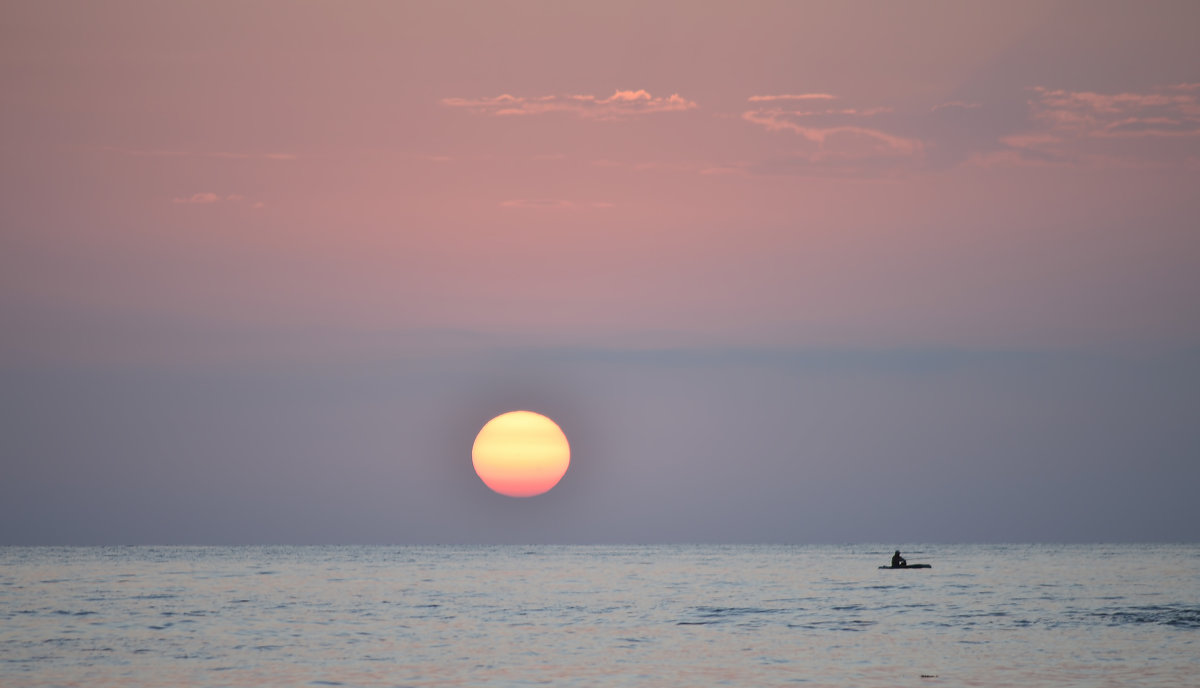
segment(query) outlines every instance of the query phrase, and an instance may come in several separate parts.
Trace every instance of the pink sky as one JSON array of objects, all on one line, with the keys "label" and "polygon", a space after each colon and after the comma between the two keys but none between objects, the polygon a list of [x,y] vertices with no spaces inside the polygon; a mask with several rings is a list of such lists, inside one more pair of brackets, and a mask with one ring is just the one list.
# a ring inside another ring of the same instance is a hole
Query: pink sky
[{"label": "pink sky", "polygon": [[[471,332],[523,342],[653,345],[1057,347],[1194,344],[1200,329],[1196,274],[1200,120],[1200,51],[1189,33],[1199,15],[1194,4],[1014,3],[771,3],[706,5],[686,3],[376,3],[347,5],[136,3],[5,6],[0,55],[3,83],[4,309],[22,325],[5,339],[9,356],[183,356],[191,327],[214,331],[319,331],[344,346],[378,332]],[[101,331],[111,321],[143,323],[164,333],[158,343]],[[85,353],[73,335],[97,327]]]},{"label": "pink sky", "polygon": [[[135,542],[845,541],[1195,539],[1200,335],[1200,2],[687,2],[7,2],[0,6],[0,507],[0,543]],[[470,442],[487,418],[519,407],[554,417],[572,442],[572,467],[555,490],[518,508],[490,493],[471,472]]]}]

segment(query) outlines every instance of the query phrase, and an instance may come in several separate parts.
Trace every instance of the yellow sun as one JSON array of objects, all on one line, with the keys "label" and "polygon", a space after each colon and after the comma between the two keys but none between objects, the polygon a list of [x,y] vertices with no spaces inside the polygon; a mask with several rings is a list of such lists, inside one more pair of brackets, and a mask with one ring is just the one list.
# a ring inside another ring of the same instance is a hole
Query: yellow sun
[{"label": "yellow sun", "polygon": [[496,493],[513,497],[529,497],[542,494],[553,488],[566,472],[570,459],[570,449],[565,435],[555,422],[548,417],[529,411],[512,411],[496,417],[485,424],[476,437],[472,451],[473,466],[480,479]]}]

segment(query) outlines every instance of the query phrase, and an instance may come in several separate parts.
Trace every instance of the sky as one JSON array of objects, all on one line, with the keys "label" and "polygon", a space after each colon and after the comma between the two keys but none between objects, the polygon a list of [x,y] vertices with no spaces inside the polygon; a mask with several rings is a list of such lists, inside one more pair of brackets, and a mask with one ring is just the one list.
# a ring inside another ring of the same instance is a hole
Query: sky
[{"label": "sky", "polygon": [[[1200,541],[1200,48],[1196,2],[119,2],[16,2],[0,4],[0,544],[866,543]],[[571,467],[555,489],[521,500],[494,494],[472,472],[471,443],[489,418],[522,408],[556,419],[571,443]]]}]

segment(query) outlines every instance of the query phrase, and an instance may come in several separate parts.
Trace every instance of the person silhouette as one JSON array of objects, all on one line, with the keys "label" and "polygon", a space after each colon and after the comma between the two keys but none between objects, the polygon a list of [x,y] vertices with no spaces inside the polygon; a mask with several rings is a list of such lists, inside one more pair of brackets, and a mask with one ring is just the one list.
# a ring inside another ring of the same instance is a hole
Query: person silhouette
[{"label": "person silhouette", "polygon": [[901,555],[899,550],[896,550],[892,558],[891,563],[893,568],[907,567],[907,562]]}]

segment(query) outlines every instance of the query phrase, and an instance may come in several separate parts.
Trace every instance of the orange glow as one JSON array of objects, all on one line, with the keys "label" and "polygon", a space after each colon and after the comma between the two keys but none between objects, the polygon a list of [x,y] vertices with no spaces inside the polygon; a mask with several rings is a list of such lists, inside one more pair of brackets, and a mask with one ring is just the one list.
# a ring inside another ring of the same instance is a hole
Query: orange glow
[{"label": "orange glow", "polygon": [[472,451],[473,466],[482,481],[495,492],[512,497],[530,497],[545,493],[554,487],[566,472],[570,458],[570,448],[564,433],[551,419],[531,411],[514,411],[500,415],[486,423],[477,435]]}]

